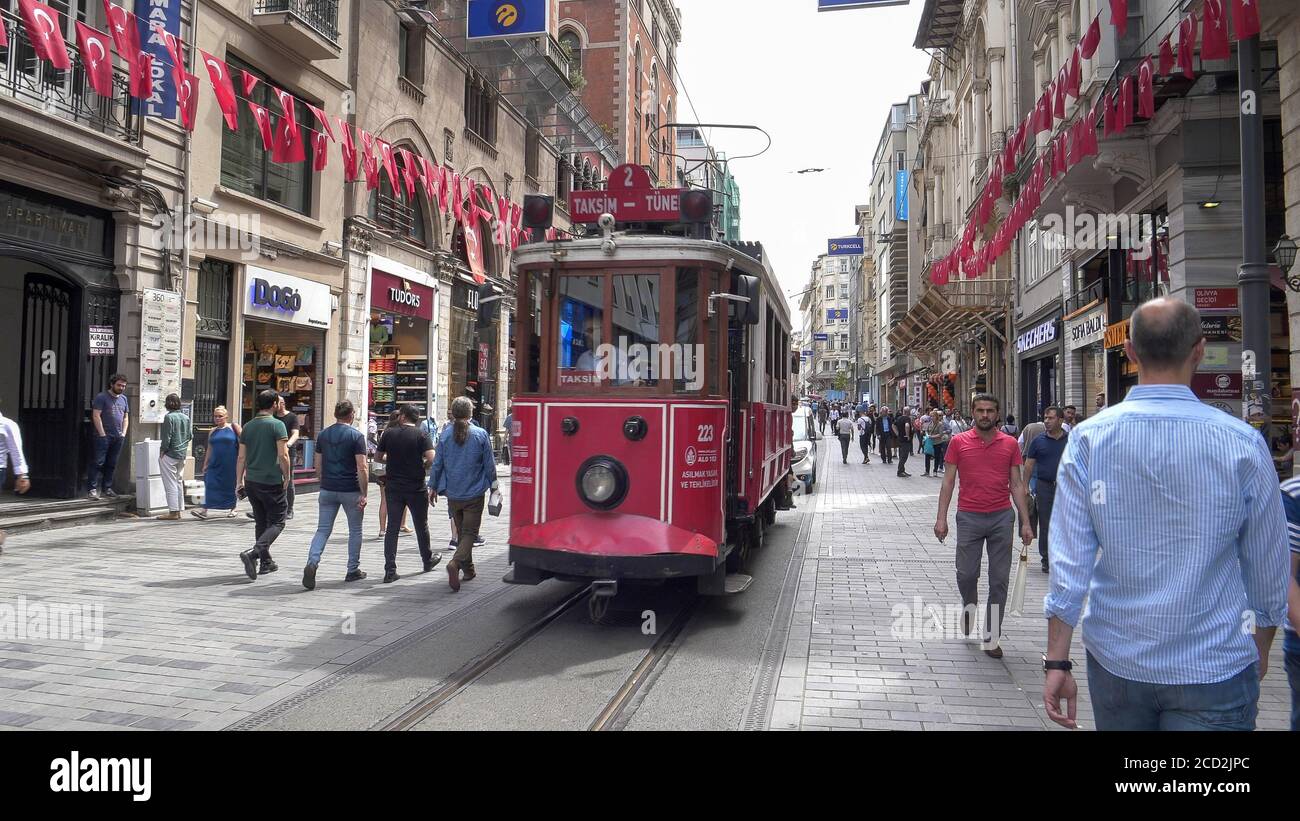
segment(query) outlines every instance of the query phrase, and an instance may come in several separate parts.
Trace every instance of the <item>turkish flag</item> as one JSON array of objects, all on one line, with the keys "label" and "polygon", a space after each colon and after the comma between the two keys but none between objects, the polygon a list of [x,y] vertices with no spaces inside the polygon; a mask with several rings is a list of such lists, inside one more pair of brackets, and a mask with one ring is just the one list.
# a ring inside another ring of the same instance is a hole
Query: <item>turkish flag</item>
[{"label": "turkish flag", "polygon": [[225,62],[204,51],[200,50],[201,57],[207,68],[208,74],[221,110],[228,128],[233,131],[237,131],[239,126],[239,120],[236,93],[231,79],[229,69]]},{"label": "turkish flag", "polygon": [[1155,116],[1154,91],[1154,67],[1152,58],[1148,56],[1139,64],[1138,73],[1138,112],[1139,116],[1149,119]]},{"label": "turkish flag", "polygon": [[177,85],[177,104],[183,126],[188,131],[193,131],[196,124],[196,118],[199,82],[199,77],[182,70],[180,81]]},{"label": "turkish flag", "polygon": [[379,164],[373,154],[374,137],[370,133],[364,130],[359,130],[361,146],[361,155],[362,167],[366,180],[367,190],[379,189],[380,181]]},{"label": "turkish flag", "polygon": [[1066,91],[1066,86],[1068,82],[1068,70],[1066,66],[1062,66],[1058,71],[1057,77],[1054,88],[1053,113],[1056,119],[1065,119]]},{"label": "turkish flag", "polygon": [[6,47],[9,45],[7,33],[3,18],[0,16],[0,47]]},{"label": "turkish flag", "polygon": [[450,194],[452,213],[458,223],[463,223],[465,220],[464,207],[464,198],[462,192],[461,183],[462,179],[460,174],[457,172],[452,175]]},{"label": "turkish flag", "polygon": [[1098,14],[1093,19],[1088,29],[1080,43],[1080,50],[1081,56],[1085,59],[1091,59],[1098,49],[1100,42],[1100,15]]},{"label": "turkish flag", "polygon": [[321,109],[309,103],[304,103],[313,114],[330,141],[336,141],[336,136],[329,116]]},{"label": "turkish flag", "polygon": [[262,137],[264,150],[273,150],[275,141],[275,137],[272,128],[270,114],[266,108],[249,101],[248,106],[253,116]]},{"label": "turkish flag", "polygon": [[1196,47],[1197,31],[1196,20],[1194,16],[1189,15],[1180,22],[1178,29],[1180,38],[1178,46],[1178,63],[1186,79],[1195,79],[1193,67],[1194,52]]},{"label": "turkish flag", "polygon": [[1127,29],[1128,7],[1128,0],[1110,0],[1111,19],[1112,23],[1116,30],[1118,37],[1123,38],[1126,34]]},{"label": "turkish flag", "polygon": [[273,92],[280,104],[283,117],[286,118],[296,127],[296,121],[295,104],[292,95],[278,88],[273,88]]},{"label": "turkish flag", "polygon": [[138,53],[136,59],[130,64],[130,77],[129,94],[135,99],[148,100],[153,94],[153,54],[142,50]]},{"label": "turkish flag", "polygon": [[487,281],[484,264],[482,242],[477,218],[463,221],[463,236],[467,260],[476,283],[481,284]]},{"label": "turkish flag", "polygon": [[340,146],[341,154],[344,165],[345,181],[352,182],[359,178],[358,155],[354,141],[352,129],[341,117],[336,120],[341,135]]},{"label": "turkish flag", "polygon": [[328,163],[328,151],[331,140],[330,136],[327,132],[314,130],[311,133],[311,137],[313,149],[313,171],[318,172],[324,171]]},{"label": "turkish flag", "polygon": [[1051,101],[1050,102],[1051,88],[1041,96],[1035,109],[1034,116],[1033,130],[1035,135],[1044,131],[1050,131],[1052,122]]},{"label": "turkish flag", "polygon": [[51,63],[54,67],[65,70],[71,68],[71,63],[59,24],[58,12],[38,0],[19,0],[20,9],[29,39],[37,57]]},{"label": "turkish flag", "polygon": [[291,164],[304,162],[306,158],[306,152],[301,130],[291,114],[285,114],[277,123],[275,129],[275,139],[272,149],[272,162],[284,164]]},{"label": "turkish flag", "polygon": [[436,168],[438,177],[437,182],[439,208],[445,214],[449,212],[450,206],[450,191],[449,186],[450,170],[445,166],[440,165]]},{"label": "turkish flag", "polygon": [[172,61],[172,73],[178,88],[185,75],[184,65],[183,44],[177,36],[167,31],[164,25],[157,21],[153,21],[150,26],[153,36],[151,42],[159,41],[163,43]]},{"label": "turkish flag", "polygon": [[425,157],[420,157],[422,172],[421,178],[431,210],[435,208],[437,204],[437,168],[434,163]]},{"label": "turkish flag", "polygon": [[1202,30],[1203,28],[1201,54],[1202,60],[1215,60],[1228,59],[1230,55],[1229,36],[1226,15],[1222,0],[1204,0]]},{"label": "turkish flag", "polygon": [[1098,155],[1099,151],[1097,135],[1097,122],[1101,115],[1098,109],[1103,106],[1100,102],[1093,107],[1088,116],[1081,124],[1081,145],[1079,151],[1080,162],[1088,157]]},{"label": "turkish flag", "polygon": [[1170,77],[1175,61],[1174,54],[1170,39],[1172,33],[1165,36],[1161,41],[1159,47],[1159,74],[1163,77]]},{"label": "turkish flag", "polygon": [[247,71],[243,69],[242,74],[243,87],[245,98],[251,98],[254,91],[259,82],[258,78]]},{"label": "turkish flag", "polygon": [[1081,77],[1081,48],[1077,45],[1072,52],[1072,54],[1067,75],[1066,92],[1073,98],[1078,99],[1080,95]]},{"label": "turkish flag", "polygon": [[1233,21],[1234,39],[1239,41],[1260,34],[1260,23],[1257,4],[1257,0],[1233,0],[1232,15]]},{"label": "turkish flag", "polygon": [[113,96],[111,45],[108,35],[78,21],[76,25],[78,46],[88,81],[94,91],[101,96],[108,97]]},{"label": "turkish flag", "polygon": [[402,161],[402,177],[408,199],[414,199],[416,189],[415,185],[416,181],[415,160],[414,155],[408,150],[404,148],[399,148],[398,151]]},{"label": "turkish flag", "polygon": [[395,196],[400,197],[401,191],[398,179],[398,172],[396,162],[396,158],[391,144],[382,140],[376,140],[376,144],[379,148],[384,170],[390,183],[390,186]]},{"label": "turkish flag", "polygon": [[1134,84],[1132,75],[1127,75],[1121,81],[1119,87],[1120,98],[1119,105],[1119,126],[1121,131],[1126,129],[1135,122],[1134,109],[1133,89]]},{"label": "turkish flag", "polygon": [[1117,113],[1116,115],[1115,95],[1104,95],[1103,126],[1103,137],[1109,137],[1117,132],[1116,125]]},{"label": "turkish flag", "polygon": [[135,61],[137,56],[141,50],[138,22],[136,16],[108,0],[104,0],[105,15],[109,23],[109,32],[118,53],[130,67]]}]

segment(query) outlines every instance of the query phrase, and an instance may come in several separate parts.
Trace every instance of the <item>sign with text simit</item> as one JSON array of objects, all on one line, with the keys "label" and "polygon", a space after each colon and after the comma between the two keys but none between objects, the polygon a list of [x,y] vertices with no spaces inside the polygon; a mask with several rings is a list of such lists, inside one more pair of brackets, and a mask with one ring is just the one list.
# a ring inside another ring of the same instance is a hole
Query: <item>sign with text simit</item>
[{"label": "sign with text simit", "polygon": [[674,188],[654,188],[647,170],[639,166],[629,164],[618,167],[610,174],[605,191],[573,191],[569,197],[569,212],[575,223],[596,224],[602,214],[609,213],[620,223],[641,222],[678,222],[681,217],[681,197],[686,189]]}]

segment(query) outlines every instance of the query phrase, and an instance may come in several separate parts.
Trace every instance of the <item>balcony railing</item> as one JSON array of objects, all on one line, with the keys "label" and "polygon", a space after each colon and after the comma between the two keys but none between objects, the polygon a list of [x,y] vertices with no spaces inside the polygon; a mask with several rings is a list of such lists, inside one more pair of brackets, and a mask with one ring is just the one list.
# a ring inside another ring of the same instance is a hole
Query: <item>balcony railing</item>
[{"label": "balcony railing", "polygon": [[1104,278],[1095,280],[1081,290],[1070,296],[1065,303],[1065,315],[1068,316],[1095,302],[1103,301],[1107,295],[1106,282]]},{"label": "balcony railing", "polygon": [[21,18],[6,12],[0,12],[8,37],[8,47],[0,47],[0,95],[16,99],[48,113],[81,125],[131,144],[139,144],[141,115],[134,113],[129,92],[129,76],[126,68],[115,66],[112,73],[112,95],[104,98],[94,91],[88,82],[78,47],[73,43],[66,44],[72,65],[70,69],[62,70],[37,57]]},{"label": "balcony railing", "polygon": [[338,10],[339,0],[256,0],[254,14],[266,14],[287,13],[295,17],[322,36],[335,43],[338,39]]}]

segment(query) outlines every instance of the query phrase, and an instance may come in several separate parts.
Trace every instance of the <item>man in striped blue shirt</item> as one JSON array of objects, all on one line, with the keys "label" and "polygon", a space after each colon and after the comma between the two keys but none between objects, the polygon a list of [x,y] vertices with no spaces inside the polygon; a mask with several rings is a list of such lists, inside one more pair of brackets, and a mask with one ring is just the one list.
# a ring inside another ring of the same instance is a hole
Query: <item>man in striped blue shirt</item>
[{"label": "man in striped blue shirt", "polygon": [[1260,685],[1277,625],[1286,617],[1287,533],[1275,469],[1263,438],[1250,426],[1200,402],[1188,387],[1206,351],[1198,312],[1183,300],[1163,298],[1144,304],[1132,315],[1126,355],[1137,364],[1140,382],[1122,401],[1074,427],[1058,472],[1050,551],[1051,577],[1044,607],[1049,626],[1044,703],[1050,719],[1074,729],[1078,694],[1068,657],[1072,633],[1082,616],[1089,689],[1098,730],[1253,730]]},{"label": "man in striped blue shirt", "polygon": [[1289,619],[1284,636],[1284,648],[1285,666],[1292,695],[1291,716],[1291,731],[1300,733],[1300,636],[1297,632],[1300,628],[1300,478],[1293,478],[1282,484],[1283,501],[1288,525],[1289,545],[1291,553],[1291,575],[1288,612]]}]

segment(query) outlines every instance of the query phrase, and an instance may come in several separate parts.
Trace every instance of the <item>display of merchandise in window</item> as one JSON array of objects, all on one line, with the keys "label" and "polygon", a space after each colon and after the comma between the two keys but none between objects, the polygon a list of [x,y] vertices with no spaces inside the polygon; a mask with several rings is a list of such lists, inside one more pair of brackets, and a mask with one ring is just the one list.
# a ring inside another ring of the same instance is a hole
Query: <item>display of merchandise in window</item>
[{"label": "display of merchandise in window", "polygon": [[[274,337],[286,335],[272,330],[272,326],[250,321],[247,325],[242,371],[243,385],[240,417],[246,425],[256,414],[255,403],[256,395],[265,390],[273,390],[285,397],[286,410],[297,417],[300,441],[291,449],[290,456],[296,484],[314,481],[314,439],[318,429],[322,391],[317,371],[318,344],[309,344],[295,338],[280,342],[269,341]],[[289,336],[302,336],[305,332],[289,332]]]}]

